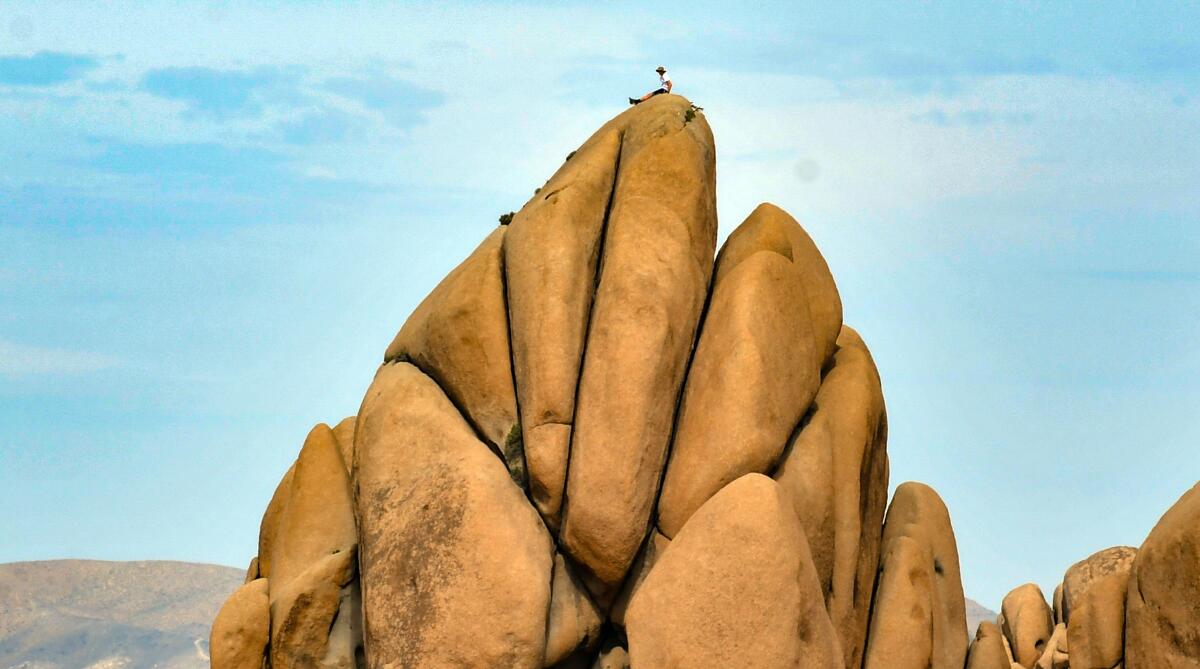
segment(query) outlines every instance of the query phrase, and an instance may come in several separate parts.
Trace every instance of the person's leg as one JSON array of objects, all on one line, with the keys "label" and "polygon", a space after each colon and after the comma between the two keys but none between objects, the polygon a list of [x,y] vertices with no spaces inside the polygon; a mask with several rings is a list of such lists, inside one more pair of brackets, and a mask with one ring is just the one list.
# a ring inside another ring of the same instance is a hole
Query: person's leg
[{"label": "person's leg", "polygon": [[666,89],[660,88],[644,95],[639,101],[643,102],[657,95],[667,93]]}]

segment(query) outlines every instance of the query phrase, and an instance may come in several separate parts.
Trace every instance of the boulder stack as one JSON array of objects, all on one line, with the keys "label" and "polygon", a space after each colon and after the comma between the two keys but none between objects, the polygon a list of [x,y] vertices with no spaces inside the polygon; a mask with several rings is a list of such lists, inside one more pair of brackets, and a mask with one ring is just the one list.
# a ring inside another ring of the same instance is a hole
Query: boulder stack
[{"label": "boulder stack", "polygon": [[1006,599],[1001,624],[981,626],[969,651],[956,541],[947,508],[932,487],[903,483],[888,506],[887,416],[879,371],[862,336],[846,324],[834,276],[809,232],[778,206],[762,203],[717,250],[715,143],[704,114],[681,96],[663,95],[631,108],[599,128],[512,218],[507,217],[401,323],[354,417],[314,427],[263,513],[256,557],[212,627],[212,666],[217,669],[598,668],[736,667],[850,669],[1007,669],[1012,662],[1062,669],[1070,651],[1104,667],[1122,647],[1127,667],[1196,667],[1200,494],[1193,490],[1162,521],[1139,553],[1099,553],[1067,573],[1057,631],[1041,593],[1032,585]]}]

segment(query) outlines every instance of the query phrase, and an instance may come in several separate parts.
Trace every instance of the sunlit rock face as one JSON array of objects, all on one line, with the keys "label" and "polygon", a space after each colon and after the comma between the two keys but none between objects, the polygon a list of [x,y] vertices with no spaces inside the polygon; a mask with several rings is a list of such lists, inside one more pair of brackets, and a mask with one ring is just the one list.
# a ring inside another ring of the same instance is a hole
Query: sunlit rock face
[{"label": "sunlit rock face", "polygon": [[[842,303],[831,269],[802,225],[778,207],[762,203],[717,247],[715,142],[703,112],[678,95],[662,95],[627,110],[599,128],[517,212],[507,217],[403,320],[354,418],[315,427],[266,509],[252,572],[219,618],[221,651],[213,654],[214,668],[245,666],[396,669],[411,667],[899,667],[961,669],[967,661],[968,637],[957,551],[948,510],[935,491],[919,483],[902,484],[888,507],[887,413],[880,375],[863,336],[842,322]],[[1124,611],[1111,578],[1067,593],[1088,630],[1055,629],[1039,591],[977,635],[970,666],[1032,665],[1045,647],[1084,637],[1108,659],[1115,612]],[[1189,620],[1187,606],[1169,593],[1160,566],[1191,545],[1185,508],[1123,578],[1151,598],[1130,613],[1138,653],[1183,658],[1194,649],[1190,638],[1165,638],[1164,625]]]}]

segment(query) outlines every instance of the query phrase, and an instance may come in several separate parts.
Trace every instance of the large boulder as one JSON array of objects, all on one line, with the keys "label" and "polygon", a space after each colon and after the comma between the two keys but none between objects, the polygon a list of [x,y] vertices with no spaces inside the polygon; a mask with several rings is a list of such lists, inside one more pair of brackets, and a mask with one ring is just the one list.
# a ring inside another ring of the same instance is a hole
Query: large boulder
[{"label": "large boulder", "polygon": [[1039,658],[1043,655],[1054,629],[1053,614],[1040,588],[1036,584],[1026,583],[1010,591],[1002,601],[1001,614],[1003,631],[1010,644],[1015,662],[1028,669],[1032,668]]},{"label": "large boulder", "polygon": [[505,242],[505,270],[512,341],[513,366],[518,396],[530,497],[550,527],[556,530],[560,521],[580,368],[595,284],[605,220],[613,193],[624,130],[607,125],[582,145],[512,219]]},{"label": "large boulder", "polygon": [[262,669],[269,640],[270,623],[267,579],[260,578],[240,586],[225,602],[214,620],[210,635],[209,650],[212,669]]},{"label": "large boulder", "polygon": [[[763,204],[731,236],[725,247],[759,244],[760,248],[746,256],[723,250],[718,259],[711,299],[684,389],[673,444],[658,505],[658,528],[666,537],[673,537],[697,508],[726,484],[747,473],[763,473],[774,467],[789,438],[814,397],[821,382],[824,342],[817,342],[804,283],[807,270],[799,265],[807,258],[794,258],[790,247],[780,248],[764,239],[738,234],[742,227],[762,227],[756,219],[764,211],[787,217],[778,209]],[[805,234],[789,216],[780,225],[795,228],[799,236]],[[736,267],[725,270],[722,264],[738,260]]]},{"label": "large boulder", "polygon": [[270,659],[273,669],[320,667],[354,667],[356,640],[351,638],[341,647],[330,641],[331,629],[349,638],[356,626],[353,620],[359,613],[350,606],[352,584],[355,578],[357,537],[350,483],[334,433],[326,424],[318,424],[310,432],[295,464],[291,483],[270,551],[272,562],[269,584],[271,615]]},{"label": "large boulder", "polygon": [[636,667],[812,667],[831,668],[844,666],[837,638],[823,605],[819,586],[802,529],[777,483],[764,476],[750,473],[714,494],[693,516],[664,551],[630,603],[626,623],[631,664]]},{"label": "large boulder", "polygon": [[1068,639],[1072,666],[1076,669],[1111,669],[1123,659],[1126,598],[1129,577],[1137,550],[1131,547],[1120,546],[1102,550],[1075,564],[1066,571],[1062,586],[1062,613]]},{"label": "large boulder", "polygon": [[844,325],[831,366],[821,384],[808,420],[793,438],[774,476],[791,500],[806,532],[827,606],[842,645],[848,667],[861,667],[866,640],[870,601],[880,554],[881,530],[887,499],[889,467],[886,449],[887,421],[880,380],[874,361],[858,333]]},{"label": "large boulder", "polygon": [[541,667],[545,651],[554,548],[538,514],[509,477],[503,462],[483,443],[435,382],[409,363],[394,363],[381,366],[362,403],[357,430],[357,505],[361,541],[362,595],[365,614],[366,663],[372,669],[437,666]]},{"label": "large boulder", "polygon": [[385,352],[385,362],[410,362],[437,382],[455,406],[504,460],[512,478],[521,486],[525,481],[525,465],[512,371],[506,297],[503,250],[506,226],[499,226],[483,241],[470,256],[446,276],[412,313]]},{"label": "large boulder", "polygon": [[907,482],[898,487],[888,510],[883,531],[882,550],[864,661],[864,669],[960,669],[965,662],[968,643],[965,614],[965,600],[962,589],[957,548],[949,514],[942,500],[932,488],[921,483]]},{"label": "large boulder", "polygon": [[712,134],[702,114],[694,114],[686,98],[665,94],[633,108],[615,119],[623,123],[624,134],[581,372],[560,539],[561,546],[581,568],[581,575],[605,608],[622,582],[646,534],[665,460],[676,406],[711,276],[716,236],[715,153]]},{"label": "large boulder", "polygon": [[1200,667],[1200,483],[1187,492],[1165,513],[1146,538],[1134,559],[1128,585],[1125,636],[1125,669],[1195,669]]}]

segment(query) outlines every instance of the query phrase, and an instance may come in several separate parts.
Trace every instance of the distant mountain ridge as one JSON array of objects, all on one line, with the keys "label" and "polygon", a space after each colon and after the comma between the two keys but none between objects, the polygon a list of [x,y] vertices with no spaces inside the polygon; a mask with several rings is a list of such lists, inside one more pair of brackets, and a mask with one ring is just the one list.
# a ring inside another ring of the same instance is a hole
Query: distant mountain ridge
[{"label": "distant mountain ridge", "polygon": [[974,638],[979,623],[986,620],[994,622],[997,616],[997,612],[991,610],[971,599],[967,598],[965,601],[968,637]]},{"label": "distant mountain ridge", "polygon": [[[222,602],[244,579],[244,570],[225,566],[169,561],[114,562],[87,560],[58,560],[0,564],[0,669],[207,669],[207,644],[210,625]],[[994,620],[996,613],[967,598],[966,603],[968,634],[973,636],[979,620]]]},{"label": "distant mountain ridge", "polygon": [[207,646],[210,624],[224,599],[244,580],[244,570],[224,566],[168,561],[115,562],[88,560],[55,560],[0,564],[0,669],[200,669],[208,666]]}]

